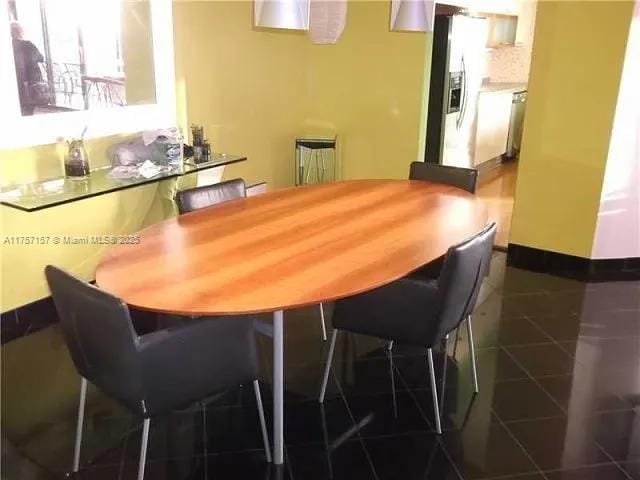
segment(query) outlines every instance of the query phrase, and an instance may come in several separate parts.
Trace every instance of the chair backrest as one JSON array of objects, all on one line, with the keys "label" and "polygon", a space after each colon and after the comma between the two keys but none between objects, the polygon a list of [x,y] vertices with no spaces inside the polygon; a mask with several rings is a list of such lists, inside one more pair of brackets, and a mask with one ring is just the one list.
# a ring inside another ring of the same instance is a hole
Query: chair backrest
[{"label": "chair backrest", "polygon": [[240,178],[205,186],[188,189],[180,191],[176,194],[176,200],[178,208],[180,214],[186,213],[238,198],[242,198],[246,197],[246,189],[244,180]]},{"label": "chair backrest", "polygon": [[423,180],[450,185],[463,189],[471,193],[475,193],[478,173],[476,169],[448,166],[437,164],[416,161],[411,163],[409,178],[411,180]]},{"label": "chair backrest", "polygon": [[106,393],[122,401],[136,411],[142,410],[143,388],[140,363],[138,362],[137,345],[138,338],[132,326],[128,307],[122,300],[87,283],[54,266],[48,265],[44,270],[60,320],[61,326],[66,343],[76,368],[81,375]]},{"label": "chair backrest", "polygon": [[446,255],[438,281],[438,288],[440,296],[440,310],[434,338],[438,341],[459,325],[461,321],[471,314],[475,306],[483,279],[488,275],[496,231],[496,224],[492,223],[474,237],[457,245],[450,247]]}]

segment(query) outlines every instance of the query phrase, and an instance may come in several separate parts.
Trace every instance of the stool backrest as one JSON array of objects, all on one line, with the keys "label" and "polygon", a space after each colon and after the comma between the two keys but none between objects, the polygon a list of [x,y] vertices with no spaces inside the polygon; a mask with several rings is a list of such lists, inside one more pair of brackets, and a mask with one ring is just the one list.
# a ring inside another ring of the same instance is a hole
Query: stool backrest
[{"label": "stool backrest", "polygon": [[48,265],[44,270],[60,320],[62,331],[74,365],[81,375],[106,393],[122,401],[135,410],[140,410],[143,391],[141,369],[138,361],[137,344],[138,338],[132,326],[128,307],[122,300],[87,283],[54,266]]},{"label": "stool backrest", "polygon": [[463,189],[471,193],[475,193],[477,181],[478,171],[474,169],[441,165],[437,164],[422,162],[412,162],[410,168],[409,180],[419,180],[428,181],[450,185]]},{"label": "stool backrest", "polygon": [[434,338],[438,340],[457,327],[473,311],[483,279],[488,275],[495,236],[497,228],[495,223],[492,223],[474,237],[457,245],[450,247],[446,255],[438,281],[438,289],[440,293],[440,310]]},{"label": "stool backrest", "polygon": [[176,195],[176,200],[178,208],[180,214],[186,213],[204,208],[231,200],[246,197],[246,189],[244,180],[240,178],[204,186],[179,191]]}]

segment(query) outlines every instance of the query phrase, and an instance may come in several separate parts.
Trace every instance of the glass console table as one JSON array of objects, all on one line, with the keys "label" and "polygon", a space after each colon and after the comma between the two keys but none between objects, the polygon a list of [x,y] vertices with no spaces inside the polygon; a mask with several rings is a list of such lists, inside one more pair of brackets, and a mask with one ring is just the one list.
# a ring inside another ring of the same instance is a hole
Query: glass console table
[{"label": "glass console table", "polygon": [[5,187],[0,192],[0,204],[27,212],[40,210],[104,194],[157,182],[167,179],[175,178],[205,170],[238,162],[245,161],[246,157],[224,154],[213,153],[209,162],[196,164],[187,159],[183,165],[171,168],[150,178],[141,177],[125,179],[110,178],[109,173],[113,170],[111,166],[93,170],[87,179],[71,179],[64,177],[53,178],[31,183]]}]

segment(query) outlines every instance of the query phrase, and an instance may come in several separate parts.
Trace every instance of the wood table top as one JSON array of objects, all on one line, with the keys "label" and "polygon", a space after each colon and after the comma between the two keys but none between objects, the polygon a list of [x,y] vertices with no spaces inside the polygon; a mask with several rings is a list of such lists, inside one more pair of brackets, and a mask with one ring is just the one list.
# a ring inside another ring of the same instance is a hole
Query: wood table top
[{"label": "wood table top", "polygon": [[139,232],[140,243],[135,245],[119,245],[109,248],[97,269],[96,280],[100,287],[118,296],[130,305],[146,310],[190,315],[254,313],[281,310],[333,300],[369,290],[396,280],[443,255],[449,247],[470,237],[481,230],[487,223],[487,210],[473,195],[457,188],[428,182],[404,180],[356,180],[277,190],[262,195],[232,201],[176,217],[151,226]]}]

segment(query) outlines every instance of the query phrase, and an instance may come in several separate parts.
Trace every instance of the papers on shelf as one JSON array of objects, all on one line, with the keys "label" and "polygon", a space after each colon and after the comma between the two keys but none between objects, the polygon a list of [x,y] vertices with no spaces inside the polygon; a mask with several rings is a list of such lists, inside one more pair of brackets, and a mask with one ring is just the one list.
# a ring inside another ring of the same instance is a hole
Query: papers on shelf
[{"label": "papers on shelf", "polygon": [[146,160],[142,165],[137,168],[141,176],[145,178],[151,178],[159,174],[162,170],[162,168],[148,160]]},{"label": "papers on shelf", "polygon": [[130,179],[142,177],[147,179],[152,178],[161,173],[169,171],[169,168],[157,165],[149,160],[147,160],[139,165],[119,166],[112,168],[108,175],[109,178],[116,179]]},{"label": "papers on shelf", "polygon": [[137,166],[119,166],[115,167],[109,172],[108,177],[114,179],[127,179],[136,178],[138,175],[138,170]]}]

